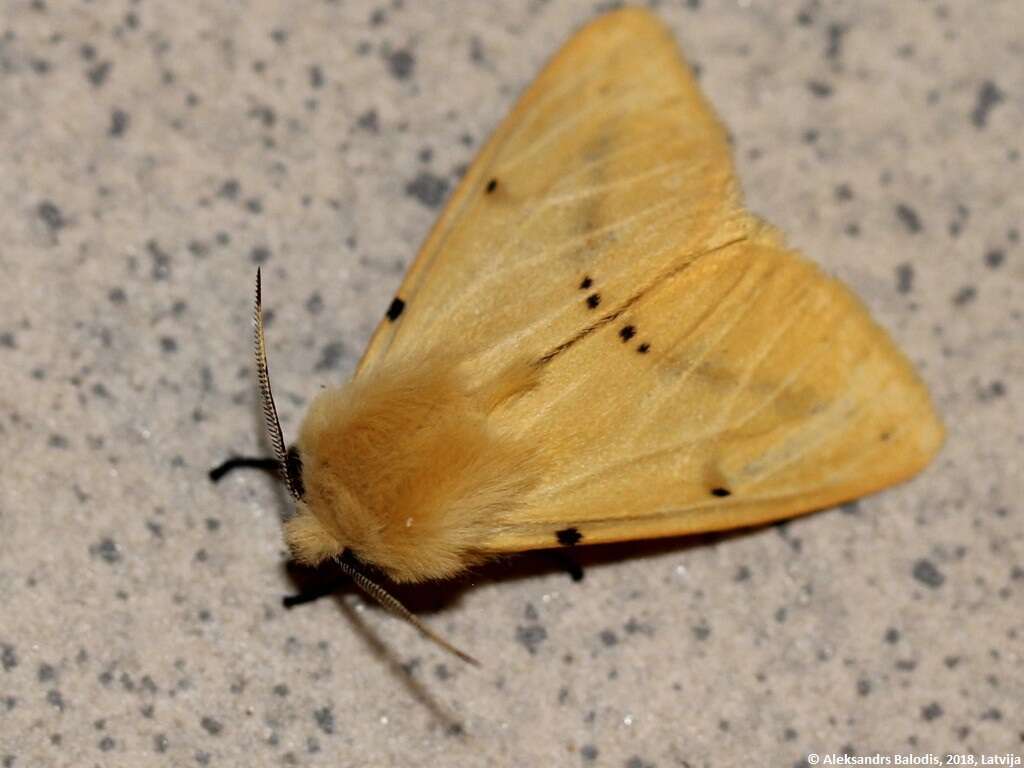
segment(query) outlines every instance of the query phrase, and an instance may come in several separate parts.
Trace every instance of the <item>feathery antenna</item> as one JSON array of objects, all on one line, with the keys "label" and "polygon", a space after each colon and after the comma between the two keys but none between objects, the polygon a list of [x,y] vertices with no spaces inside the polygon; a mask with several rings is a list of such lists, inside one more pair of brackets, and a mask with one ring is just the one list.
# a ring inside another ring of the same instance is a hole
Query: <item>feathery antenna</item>
[{"label": "feathery antenna", "polygon": [[297,500],[301,497],[296,479],[291,476],[288,467],[286,447],[271,387],[265,346],[262,305],[261,270],[257,269],[255,302],[253,319],[256,365],[265,424],[279,468],[281,476],[291,495]]},{"label": "feathery antenna", "polygon": [[425,636],[446,650],[469,664],[479,667],[480,663],[473,657],[455,646],[440,636],[402,605],[399,601],[380,586],[361,573],[354,565],[346,560],[344,551],[340,556],[333,558],[339,567],[368,595],[385,608],[411,624]]}]

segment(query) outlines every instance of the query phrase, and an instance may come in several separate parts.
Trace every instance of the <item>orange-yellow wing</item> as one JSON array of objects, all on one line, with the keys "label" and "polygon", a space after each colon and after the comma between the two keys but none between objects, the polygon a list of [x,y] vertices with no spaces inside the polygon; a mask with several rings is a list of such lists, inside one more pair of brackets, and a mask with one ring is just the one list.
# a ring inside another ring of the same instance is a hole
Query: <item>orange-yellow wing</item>
[{"label": "orange-yellow wing", "polygon": [[741,208],[725,135],[665,28],[645,11],[629,10],[603,16],[576,35],[542,72],[483,150],[431,233],[361,363],[359,375],[379,364],[433,354],[456,360],[479,383],[495,376],[518,360],[530,360],[540,368],[539,385],[494,413],[494,428],[537,449],[538,481],[521,506],[482,546],[490,551],[661,536],[749,525],[818,509],[885,487],[919,471],[939,449],[943,433],[926,391],[903,356],[849,291],[784,246],[778,234]]},{"label": "orange-yellow wing", "polygon": [[[670,265],[742,236],[750,222],[739,210],[725,133],[702,97],[668,30],[649,13],[633,9],[604,15],[574,36],[527,90],[475,160],[426,241],[360,363],[359,374],[377,365],[387,355],[391,360],[433,349],[500,362],[514,356],[541,354],[574,336],[582,327],[651,282]],[[580,291],[580,286],[591,271],[601,272],[602,284],[596,291]]]},{"label": "orange-yellow wing", "polygon": [[499,415],[502,428],[536,446],[543,475],[521,511],[484,545],[490,551],[513,551],[569,543],[590,543],[673,535],[753,525],[831,506],[904,480],[924,467],[940,448],[944,433],[925,388],[901,353],[849,290],[779,243],[774,231],[765,227],[744,241],[705,255],[643,293],[600,326],[546,362],[540,384]]}]

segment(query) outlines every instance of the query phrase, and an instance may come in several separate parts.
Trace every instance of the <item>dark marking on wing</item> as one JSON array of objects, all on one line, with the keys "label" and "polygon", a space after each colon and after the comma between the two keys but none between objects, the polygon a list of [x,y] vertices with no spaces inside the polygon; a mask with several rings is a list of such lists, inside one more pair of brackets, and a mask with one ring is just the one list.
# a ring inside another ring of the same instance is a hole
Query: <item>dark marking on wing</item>
[{"label": "dark marking on wing", "polygon": [[387,311],[386,315],[389,321],[394,322],[400,317],[404,310],[405,306],[405,302],[400,298],[396,297],[392,302]]},{"label": "dark marking on wing", "polygon": [[725,488],[720,487],[716,487],[711,490],[711,495],[717,497],[722,498],[727,497],[731,495],[731,491]]},{"label": "dark marking on wing", "polygon": [[495,178],[491,178],[488,182],[486,186],[486,193],[489,194],[493,193],[497,188],[498,184],[498,180]]},{"label": "dark marking on wing", "polygon": [[593,283],[592,277],[588,276],[584,276],[584,277],[579,286],[579,290],[585,290],[591,287]]},{"label": "dark marking on wing", "polygon": [[650,344],[645,342],[639,345],[636,351],[641,354],[646,354],[650,349]]},{"label": "dark marking on wing", "polygon": [[[700,261],[702,257],[723,250],[746,240],[746,236],[740,236],[695,255],[688,261],[682,264],[676,263],[672,265],[630,296],[621,304],[589,325],[579,330],[571,337],[551,349],[535,361],[537,365],[544,365],[598,329],[618,318],[657,285],[684,271]],[[595,293],[588,297],[586,303],[592,309],[596,309],[600,302],[600,295]],[[581,290],[590,287],[592,280],[587,275],[581,284]],[[648,343],[640,345],[638,352],[645,353],[651,348]]]},{"label": "dark marking on wing", "polygon": [[627,325],[619,330],[619,335],[623,342],[627,342],[634,337],[636,333],[636,328],[632,325]]},{"label": "dark marking on wing", "polygon": [[563,546],[572,546],[577,544],[583,539],[583,535],[574,527],[570,527],[556,532],[556,538],[558,543]]}]

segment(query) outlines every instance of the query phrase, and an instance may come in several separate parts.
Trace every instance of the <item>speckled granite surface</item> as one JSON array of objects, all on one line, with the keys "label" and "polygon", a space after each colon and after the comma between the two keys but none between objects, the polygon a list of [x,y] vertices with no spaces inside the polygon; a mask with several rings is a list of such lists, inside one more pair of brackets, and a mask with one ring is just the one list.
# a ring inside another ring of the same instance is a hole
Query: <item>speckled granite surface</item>
[{"label": "speckled granite surface", "polygon": [[279,599],[297,586],[286,572],[278,522],[288,505],[268,477],[242,474],[211,487],[204,472],[229,452],[262,449],[250,364],[249,315],[255,263],[266,269],[274,382],[289,435],[317,387],[346,376],[457,175],[539,66],[596,7],[583,2],[431,3],[410,2],[72,2],[12,0],[0,12],[0,440],[5,456],[0,491],[0,766],[485,765],[715,766],[803,764],[813,753],[1024,754],[1024,482],[1021,478],[1024,273],[1021,125],[1024,114],[1024,7],[1018,2],[685,2],[661,7],[731,130],[750,207],[780,225],[795,243],[854,286],[919,366],[949,424],[949,442],[936,464],[911,484],[836,510],[756,532],[591,551],[579,585],[542,557],[527,557],[461,584],[402,592],[429,622],[486,661],[482,671],[466,668],[350,592],[288,612]]}]

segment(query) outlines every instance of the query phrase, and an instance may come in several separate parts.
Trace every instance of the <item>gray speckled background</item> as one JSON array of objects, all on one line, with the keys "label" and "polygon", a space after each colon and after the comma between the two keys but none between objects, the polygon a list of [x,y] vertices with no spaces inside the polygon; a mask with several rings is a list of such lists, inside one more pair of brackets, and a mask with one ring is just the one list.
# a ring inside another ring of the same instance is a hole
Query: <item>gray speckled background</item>
[{"label": "gray speckled background", "polygon": [[1021,127],[1024,116],[1024,6],[1019,2],[666,2],[661,9],[731,130],[750,206],[782,227],[795,243],[852,285],[918,364],[949,424],[949,444],[930,469],[910,484],[843,508],[754,532],[587,552],[588,577],[578,585],[541,556],[481,572],[473,582],[402,592],[433,625],[486,660],[482,671],[468,669],[350,592],[286,613],[280,596],[293,590],[278,529],[286,502],[267,476],[240,473],[214,488],[204,472],[228,453],[263,449],[251,375],[249,314],[255,263],[266,269],[274,382],[289,435],[318,387],[347,375],[459,172],[545,59],[596,7],[588,2],[424,3],[400,0],[185,2],[8,0],[0,13],[0,439],[0,766],[481,765],[721,766],[802,764],[809,753],[1024,753],[1024,482],[1021,478],[1024,271]]}]

